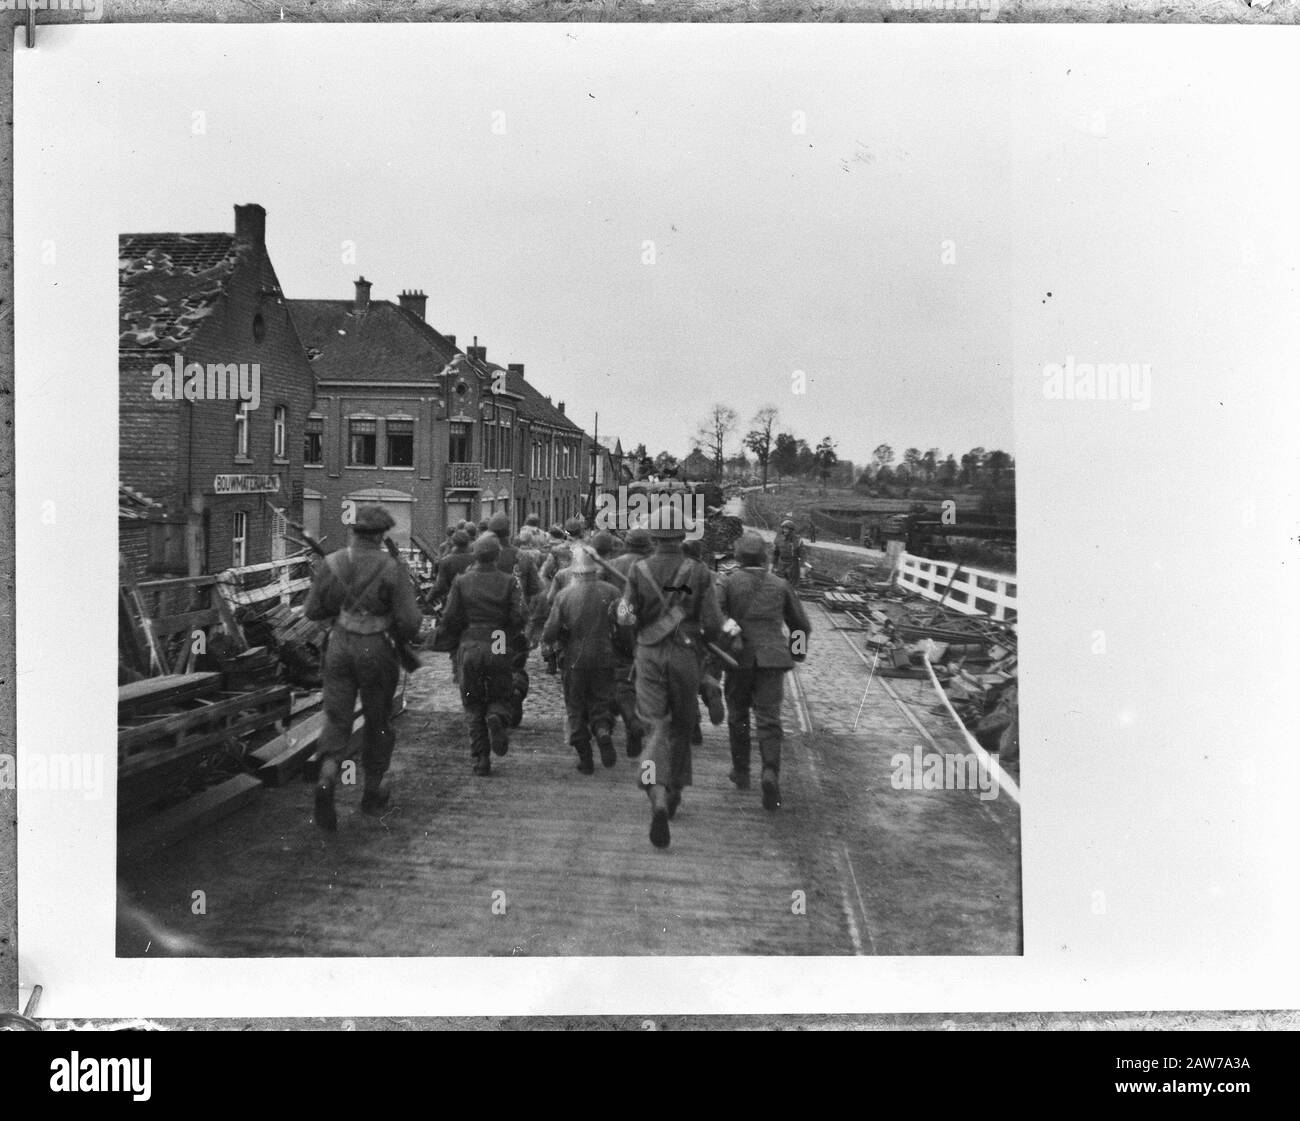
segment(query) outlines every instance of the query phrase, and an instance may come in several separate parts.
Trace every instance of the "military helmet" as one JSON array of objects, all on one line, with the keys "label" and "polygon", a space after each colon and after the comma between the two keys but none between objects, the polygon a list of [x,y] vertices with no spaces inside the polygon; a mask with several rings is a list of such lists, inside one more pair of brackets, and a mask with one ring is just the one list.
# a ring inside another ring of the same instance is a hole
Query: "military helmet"
[{"label": "military helmet", "polygon": [[473,555],[479,562],[495,562],[499,556],[501,548],[498,538],[492,534],[485,533],[477,538],[473,547]]},{"label": "military helmet", "polygon": [[585,525],[581,518],[573,517],[567,520],[564,524],[564,529],[565,533],[572,537],[579,537],[584,531]]},{"label": "military helmet", "polygon": [[508,515],[504,513],[497,513],[491,517],[488,523],[488,530],[504,540],[509,535],[510,529],[510,520]]},{"label": "military helmet", "polygon": [[384,533],[395,525],[395,520],[387,510],[381,505],[368,504],[360,507],[356,512],[353,528],[356,532],[367,534],[377,534]]},{"label": "military helmet", "polygon": [[640,525],[629,530],[625,539],[626,548],[630,551],[636,553],[648,553],[652,546],[652,541],[649,531]]},{"label": "military helmet", "polygon": [[651,537],[658,539],[685,539],[686,529],[681,508],[674,503],[666,503],[657,506],[651,511],[649,531]]}]

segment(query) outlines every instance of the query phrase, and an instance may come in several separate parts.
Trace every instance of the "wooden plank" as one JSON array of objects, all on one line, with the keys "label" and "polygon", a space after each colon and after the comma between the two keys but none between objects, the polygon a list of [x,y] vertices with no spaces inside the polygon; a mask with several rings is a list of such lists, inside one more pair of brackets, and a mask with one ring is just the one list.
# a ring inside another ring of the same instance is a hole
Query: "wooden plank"
[{"label": "wooden plank", "polygon": [[125,758],[119,758],[119,780],[124,781],[147,775],[153,770],[159,769],[177,761],[201,754],[229,739],[234,739],[284,718],[283,714],[275,709],[247,715],[232,722],[228,726],[187,739],[176,745],[142,751]]},{"label": "wooden plank", "polygon": [[128,749],[146,744],[153,740],[180,733],[192,726],[237,713],[244,709],[282,706],[287,712],[289,692],[288,686],[281,685],[238,694],[224,701],[177,716],[168,717],[137,728],[131,728],[118,734],[119,754],[127,753]]},{"label": "wooden plank", "polygon": [[141,582],[138,586],[140,591],[165,591],[188,585],[194,588],[209,586],[216,582],[217,576],[207,575],[170,578]]},{"label": "wooden plank", "polygon": [[189,674],[154,677],[120,686],[118,690],[118,708],[119,720],[142,714],[160,707],[169,707],[178,701],[192,699],[217,692],[221,683],[221,675],[215,671]]},{"label": "wooden plank", "polygon": [[291,595],[310,588],[313,579],[309,576],[290,581],[286,584],[268,584],[263,587],[244,591],[233,590],[228,593],[227,597],[230,602],[238,606],[252,606],[270,599],[278,599],[285,595]]},{"label": "wooden plank", "polygon": [[[268,744],[266,749],[279,744],[276,754],[266,757],[257,771],[257,776],[269,786],[282,786],[304,769],[307,760],[316,756],[318,744],[326,724],[325,713],[317,713],[297,727]],[[363,717],[357,715],[353,720],[352,733],[354,738],[362,734]],[[260,756],[265,747],[253,755]],[[350,742],[350,746],[359,746]]]},{"label": "wooden plank", "polygon": [[262,788],[261,782],[251,775],[240,775],[207,790],[178,805],[153,816],[119,836],[119,859],[136,857],[151,849],[165,846],[197,831],[237,811],[255,797]]},{"label": "wooden plank", "polygon": [[215,609],[210,608],[151,620],[150,624],[155,636],[160,639],[174,634],[183,630],[204,629],[218,622],[219,614]]},{"label": "wooden plank", "polygon": [[144,606],[139,587],[131,575],[124,557],[119,553],[119,585],[125,588],[130,602],[136,612],[148,646],[150,673],[159,674],[164,670],[164,662],[150,626],[150,618]]}]

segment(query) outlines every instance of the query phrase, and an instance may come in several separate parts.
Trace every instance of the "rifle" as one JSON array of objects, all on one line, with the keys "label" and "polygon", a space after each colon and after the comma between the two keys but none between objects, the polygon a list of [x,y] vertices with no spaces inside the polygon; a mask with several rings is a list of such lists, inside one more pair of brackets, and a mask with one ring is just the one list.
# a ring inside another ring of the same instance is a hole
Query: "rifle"
[{"label": "rifle", "polygon": [[[390,631],[389,635],[402,668],[409,673],[421,667],[422,663],[410,645],[402,640]],[[326,558],[328,554],[319,540],[300,523],[293,521],[284,511],[274,507],[288,525],[301,535],[302,541],[309,549],[322,559]],[[384,543],[390,554],[402,567],[409,581],[410,572],[391,538],[385,536]]]},{"label": "rifle", "polygon": [[[715,644],[710,642],[704,642],[705,647],[722,661],[727,666],[734,669],[738,669],[739,665],[733,657]],[[629,579],[593,551],[589,550],[592,559],[607,572],[611,574],[626,587]],[[656,587],[656,592],[659,596],[662,604],[663,597]]]}]

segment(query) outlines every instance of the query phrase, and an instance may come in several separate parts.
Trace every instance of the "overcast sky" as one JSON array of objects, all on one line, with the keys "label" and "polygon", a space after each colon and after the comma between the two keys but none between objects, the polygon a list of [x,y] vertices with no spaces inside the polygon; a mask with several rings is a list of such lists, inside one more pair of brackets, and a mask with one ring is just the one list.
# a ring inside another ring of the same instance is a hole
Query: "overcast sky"
[{"label": "overcast sky", "polygon": [[[713,401],[730,403],[745,423],[766,402],[778,406],[782,426],[813,443],[830,434],[843,456],[863,462],[878,443],[961,452],[977,445],[1015,451],[1011,378],[1014,355],[1069,292],[1046,293],[1085,257],[1100,300],[1088,302],[1116,343],[1100,360],[1127,361],[1122,346],[1146,340],[1151,312],[1126,292],[1120,257],[1152,233],[1151,202],[1186,196],[1215,134],[1199,127],[1205,56],[1164,50],[1153,69],[1148,40],[1087,39],[1087,29],[1040,29],[1031,56],[1021,28],[885,28],[788,26],[687,28],[572,25],[235,28],[133,26],[131,51],[95,55],[106,96],[118,99],[120,230],[229,231],[234,203],[259,202],[268,210],[268,243],[284,289],[293,298],[349,297],[362,272],[382,299],[414,286],[427,291],[429,321],[465,346],[476,334],[493,361],[526,363],[527,375],[590,432],[599,411],[600,434],[682,454]],[[1183,267],[1163,279],[1161,314],[1182,331],[1177,284],[1197,281]],[[176,81],[139,65],[152,56]],[[807,393],[793,393],[795,370],[805,372]],[[1081,179],[1062,183],[1064,165],[1080,168]],[[1171,245],[1186,244],[1187,230],[1168,230]]]}]

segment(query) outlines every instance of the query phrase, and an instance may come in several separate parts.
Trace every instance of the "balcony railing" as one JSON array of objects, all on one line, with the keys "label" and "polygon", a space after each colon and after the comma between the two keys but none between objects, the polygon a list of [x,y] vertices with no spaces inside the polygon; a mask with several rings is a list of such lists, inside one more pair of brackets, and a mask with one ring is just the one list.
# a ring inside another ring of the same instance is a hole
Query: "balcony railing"
[{"label": "balcony railing", "polygon": [[482,464],[474,462],[451,462],[446,464],[446,486],[450,488],[463,489],[481,489],[482,483]]}]

